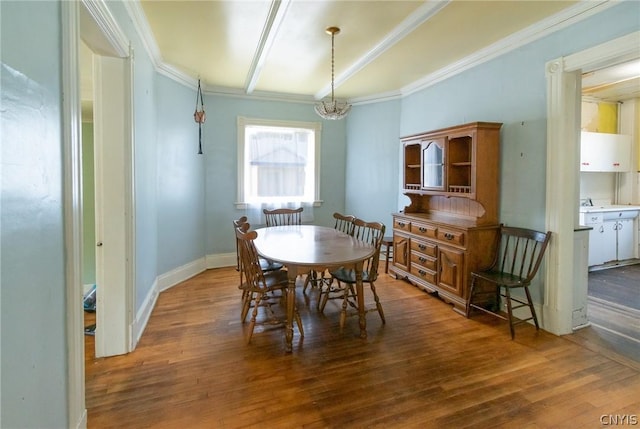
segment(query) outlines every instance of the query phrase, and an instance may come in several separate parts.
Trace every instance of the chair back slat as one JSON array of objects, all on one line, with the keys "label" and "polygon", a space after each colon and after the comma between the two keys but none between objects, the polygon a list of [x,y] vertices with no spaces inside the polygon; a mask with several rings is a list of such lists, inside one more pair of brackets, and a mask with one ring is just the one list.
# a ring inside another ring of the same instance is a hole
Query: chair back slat
[{"label": "chair back slat", "polygon": [[375,252],[370,258],[364,261],[363,267],[363,271],[368,272],[369,280],[371,281],[375,281],[377,277],[377,271],[379,263],[380,251],[385,231],[385,225],[379,222],[367,222],[361,219],[356,218],[353,222],[353,231],[352,235],[359,240],[371,244],[375,247]]},{"label": "chair back slat", "polygon": [[[234,230],[239,227],[246,223],[247,223],[247,216],[243,216],[238,219],[233,219],[233,224]],[[236,237],[236,270],[240,272],[240,252],[238,240]],[[241,281],[242,279],[242,273],[241,275]]]},{"label": "chair back slat", "polygon": [[263,212],[265,216],[266,227],[288,225],[301,225],[303,207],[300,207],[296,209],[283,208],[271,210],[263,209]]},{"label": "chair back slat", "polygon": [[236,229],[236,236],[240,250],[240,267],[246,281],[246,287],[252,290],[266,290],[266,283],[263,272],[261,268],[258,252],[254,245],[254,241],[257,236],[257,231],[247,231],[250,225],[246,223]]},{"label": "chair back slat", "polygon": [[551,234],[550,232],[544,233],[523,228],[509,227],[502,226],[499,243],[500,255],[500,261],[496,268],[500,271],[522,278],[524,283],[528,283],[532,280],[541,264]]},{"label": "chair back slat", "polygon": [[335,221],[334,224],[334,229],[353,236],[353,231],[355,216],[351,215],[344,215],[336,212],[333,215]]}]

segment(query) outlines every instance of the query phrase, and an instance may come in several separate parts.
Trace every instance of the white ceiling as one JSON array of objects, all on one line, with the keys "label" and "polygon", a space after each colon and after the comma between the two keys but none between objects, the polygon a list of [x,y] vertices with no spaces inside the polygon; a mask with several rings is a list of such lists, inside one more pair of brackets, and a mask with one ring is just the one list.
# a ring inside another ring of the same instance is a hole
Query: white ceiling
[{"label": "white ceiling", "polygon": [[[602,1],[530,1],[442,0],[414,1],[392,0],[382,1],[312,0],[236,1],[134,0],[127,5],[142,22],[143,36],[157,64],[181,74],[188,80],[202,79],[204,91],[257,95],[275,95],[306,100],[320,99],[331,94],[331,37],[324,32],[327,26],[337,26],[342,29],[335,39],[335,67],[336,97],[357,102],[407,94],[456,72],[490,59],[544,35],[574,20],[610,5]],[[603,75],[612,80],[609,74],[594,72],[584,78],[585,85]],[[627,81],[625,91],[638,89],[638,81]],[[612,96],[612,86],[593,84],[609,91],[607,98]],[[597,97],[599,93],[592,89],[591,95]]]}]

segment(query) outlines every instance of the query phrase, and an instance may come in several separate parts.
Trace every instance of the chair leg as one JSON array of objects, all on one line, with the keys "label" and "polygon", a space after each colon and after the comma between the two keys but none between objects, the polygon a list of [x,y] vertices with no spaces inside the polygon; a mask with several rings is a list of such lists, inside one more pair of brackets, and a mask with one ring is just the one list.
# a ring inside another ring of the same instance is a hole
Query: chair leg
[{"label": "chair leg", "polygon": [[539,325],[536,313],[533,304],[531,296],[527,285],[526,287],[525,285],[524,289],[527,297],[528,303],[531,313],[537,331],[538,329],[539,331]]},{"label": "chair leg", "polygon": [[371,282],[370,285],[371,290],[373,294],[376,305],[377,310],[381,318],[383,325],[384,323],[385,325],[386,321],[384,314],[378,295],[377,295],[375,286],[373,282]]},{"label": "chair leg", "polygon": [[465,314],[467,318],[469,318],[471,309],[471,304],[473,300],[475,289],[476,278],[472,277],[470,285],[469,296],[466,305],[466,309]]},{"label": "chair leg", "polygon": [[250,308],[251,303],[253,299],[253,292],[244,289],[243,294],[243,299],[241,315],[241,320],[244,324],[245,321]]},{"label": "chair leg", "polygon": [[515,336],[513,321],[512,310],[512,306],[510,293],[510,289],[507,287],[505,287],[505,291],[508,316],[509,327],[510,329],[511,339],[513,340]]},{"label": "chair leg", "polygon": [[249,330],[247,341],[247,344],[249,344],[251,340],[253,332],[255,327],[257,316],[258,309],[260,302],[263,298],[262,294],[258,293],[255,297],[254,310],[253,308],[252,316],[250,321]]},{"label": "chair leg", "polygon": [[300,337],[303,338],[304,336],[304,332],[301,319],[299,312],[298,312],[296,308],[294,311],[294,315],[299,331]]},{"label": "chair leg", "polygon": [[349,295],[349,289],[350,285],[346,284],[345,285],[343,291],[343,300],[341,312],[340,317],[340,327],[341,331],[343,329],[346,322],[347,310]]},{"label": "chair leg", "polygon": [[327,284],[328,285],[323,284],[321,285],[317,303],[317,308],[320,313],[323,313],[325,307],[328,300],[329,294],[330,294],[332,285],[332,281]]}]

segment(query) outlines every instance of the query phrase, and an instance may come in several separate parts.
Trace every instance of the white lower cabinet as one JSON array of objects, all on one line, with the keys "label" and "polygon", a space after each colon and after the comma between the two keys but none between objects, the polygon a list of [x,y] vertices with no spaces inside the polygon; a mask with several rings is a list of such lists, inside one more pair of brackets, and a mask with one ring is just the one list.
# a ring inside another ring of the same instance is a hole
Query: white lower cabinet
[{"label": "white lower cabinet", "polygon": [[589,234],[589,243],[588,266],[600,265],[611,262],[633,258],[635,257],[634,246],[635,241],[634,218],[626,218],[622,215],[616,218],[614,213],[589,212],[581,215],[581,223],[585,225],[593,228]]}]

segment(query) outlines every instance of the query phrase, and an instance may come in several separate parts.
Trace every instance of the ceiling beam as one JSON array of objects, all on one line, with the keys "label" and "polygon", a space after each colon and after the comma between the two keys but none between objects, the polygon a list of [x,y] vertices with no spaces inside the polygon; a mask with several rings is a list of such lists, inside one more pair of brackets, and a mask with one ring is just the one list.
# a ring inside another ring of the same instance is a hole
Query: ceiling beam
[{"label": "ceiling beam", "polygon": [[259,79],[265,60],[274,41],[286,12],[290,4],[290,0],[273,0],[255,53],[250,67],[247,76],[245,84],[245,92],[250,95],[255,88]]}]

